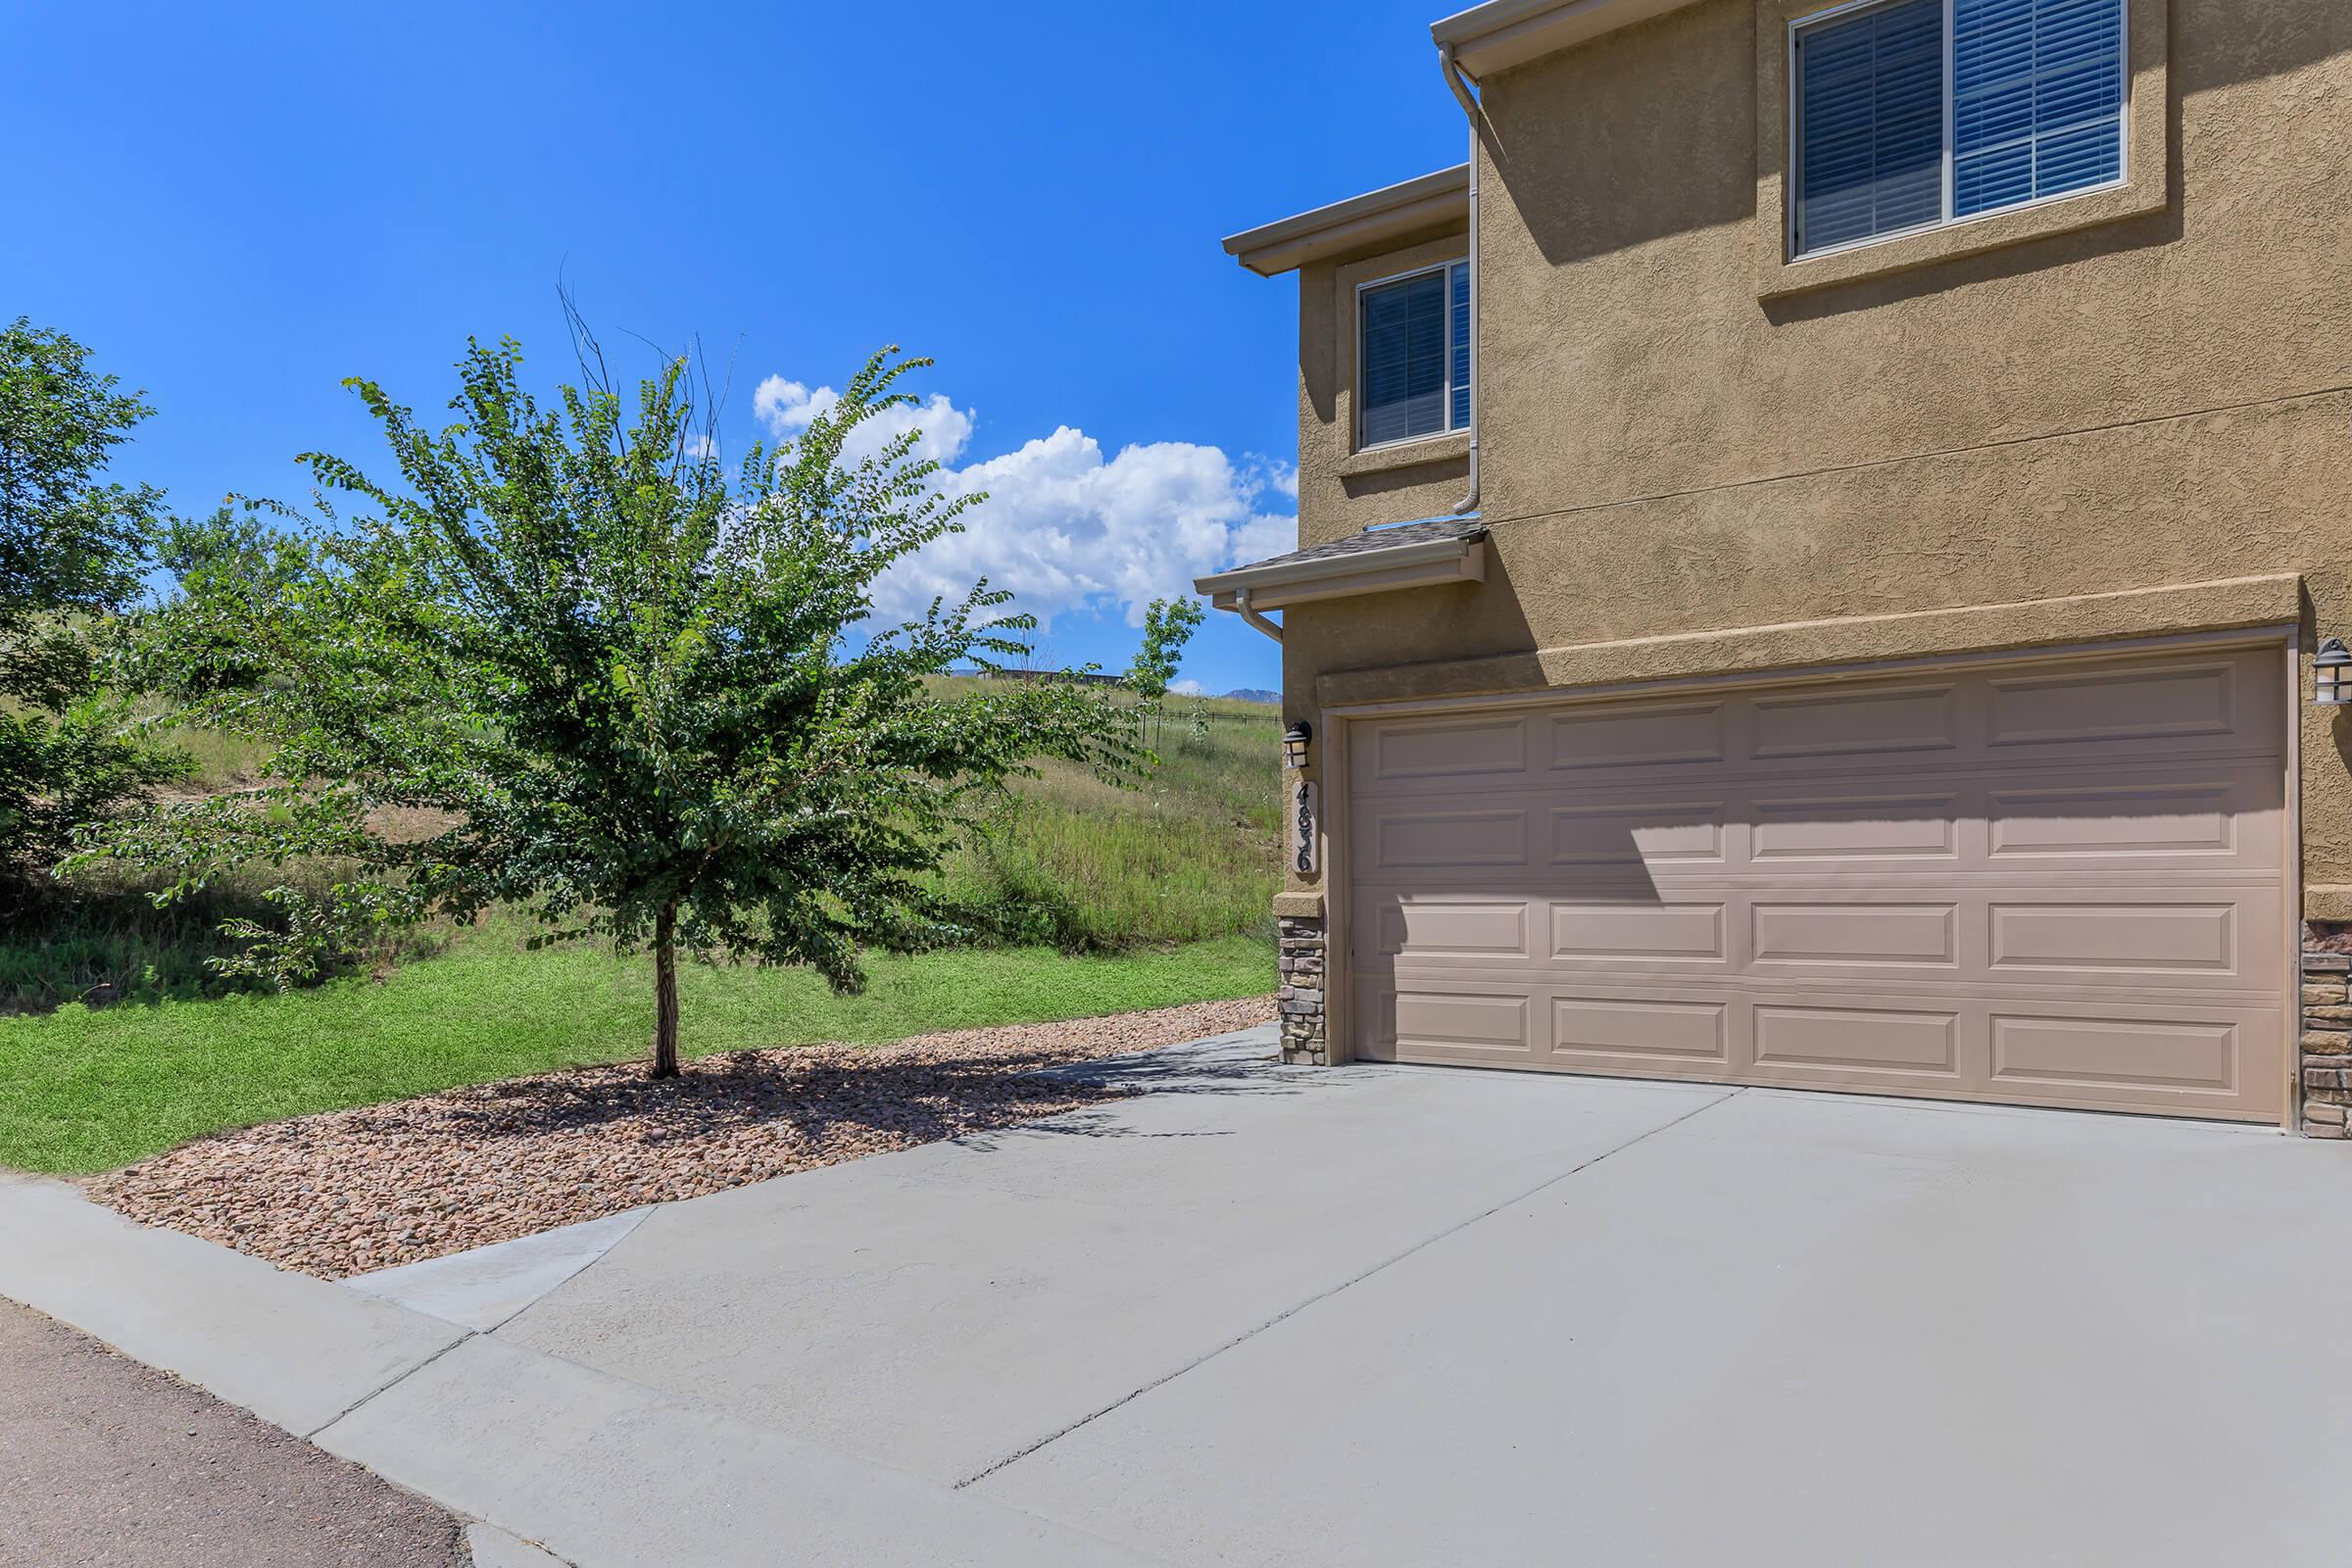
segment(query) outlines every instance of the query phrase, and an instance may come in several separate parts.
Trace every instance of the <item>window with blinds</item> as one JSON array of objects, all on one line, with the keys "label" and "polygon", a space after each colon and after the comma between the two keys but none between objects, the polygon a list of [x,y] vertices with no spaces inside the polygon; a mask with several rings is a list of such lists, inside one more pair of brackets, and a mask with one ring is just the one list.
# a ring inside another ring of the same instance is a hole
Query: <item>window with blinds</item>
[{"label": "window with blinds", "polygon": [[1362,287],[1359,293],[1358,444],[1360,449],[1467,428],[1470,418],[1469,275],[1466,264],[1455,263]]},{"label": "window with blinds", "polygon": [[2124,121],[2127,93],[2126,0],[1888,0],[1803,24],[1793,33],[1793,251],[1802,256],[2120,182],[2124,174]]}]

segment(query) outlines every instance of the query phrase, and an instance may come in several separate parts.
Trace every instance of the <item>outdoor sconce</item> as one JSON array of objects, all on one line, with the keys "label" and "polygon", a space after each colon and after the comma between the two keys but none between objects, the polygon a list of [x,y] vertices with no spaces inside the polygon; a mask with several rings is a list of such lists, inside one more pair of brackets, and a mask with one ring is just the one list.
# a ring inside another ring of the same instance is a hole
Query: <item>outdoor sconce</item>
[{"label": "outdoor sconce", "polygon": [[2317,706],[2344,706],[2352,703],[2352,652],[2341,638],[2329,637],[2323,641],[2314,658],[2316,675],[2314,701]]},{"label": "outdoor sconce", "polygon": [[[1307,721],[1299,720],[1290,725],[1283,735],[1283,753],[1286,766],[1293,769],[1302,769],[1307,765],[1312,735],[1311,725]],[[2344,654],[2342,662],[2352,666],[2352,654]],[[2340,654],[2343,645],[2335,644]]]}]

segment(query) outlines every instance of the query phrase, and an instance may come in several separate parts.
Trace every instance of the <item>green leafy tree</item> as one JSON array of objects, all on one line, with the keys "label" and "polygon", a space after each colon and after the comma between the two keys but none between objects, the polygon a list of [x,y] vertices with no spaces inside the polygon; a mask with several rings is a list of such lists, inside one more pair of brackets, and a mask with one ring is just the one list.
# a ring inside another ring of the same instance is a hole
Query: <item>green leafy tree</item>
[{"label": "green leafy tree", "polygon": [[102,816],[181,770],[180,758],[130,736],[125,711],[97,684],[95,641],[136,592],[164,501],[160,490],[108,480],[110,457],[151,410],[111,375],[93,371],[86,348],[62,332],[36,328],[21,317],[0,333],[0,876],[7,905],[18,907],[68,845],[75,826]]},{"label": "green leafy tree", "polygon": [[1180,667],[1183,650],[1205,616],[1197,599],[1155,599],[1147,608],[1142,641],[1126,677],[1128,685],[1147,701],[1155,703],[1163,699]]},{"label": "green leafy tree", "polygon": [[1143,637],[1124,682],[1140,696],[1139,725],[1156,715],[1180,665],[1183,650],[1205,616],[1200,602],[1189,598],[1154,600],[1147,607]]},{"label": "green leafy tree", "polygon": [[[1122,778],[1137,757],[1104,696],[1063,684],[994,684],[972,698],[944,696],[929,680],[953,666],[1021,659],[1031,621],[984,583],[904,625],[870,626],[875,582],[895,563],[952,530],[973,498],[943,498],[908,434],[855,459],[852,436],[879,413],[914,401],[896,384],[924,361],[875,355],[801,436],[776,452],[755,447],[731,477],[698,420],[683,360],[622,397],[584,338],[582,381],[544,409],[522,388],[515,345],[471,346],[460,364],[459,422],[434,431],[370,381],[350,382],[386,434],[400,482],[383,484],[341,458],[308,455],[325,514],[265,541],[216,529],[191,558],[203,566],[148,627],[142,658],[187,697],[184,716],[265,742],[270,785],[191,805],[164,805],[88,848],[162,869],[182,897],[233,866],[330,856],[364,867],[324,903],[279,889],[283,929],[251,932],[255,960],[294,979],[344,923],[407,919],[430,909],[467,920],[493,904],[524,906],[543,922],[542,941],[596,932],[655,955],[654,1074],[678,1071],[677,963],[681,955],[811,965],[841,991],[861,986],[860,949],[911,950],[961,934],[961,914],[937,893],[940,858],[1035,759],[1054,757]],[[360,515],[336,518],[334,496],[358,497]]]},{"label": "green leafy tree", "polygon": [[[293,586],[312,564],[303,542],[279,533],[264,516],[224,504],[202,521],[174,517],[161,530],[157,562],[177,583],[177,598],[189,611],[174,622],[170,661],[143,659],[136,643],[123,652],[122,664],[139,688],[185,699],[202,689],[250,688],[268,676],[261,651],[238,642],[245,628],[270,601]],[[210,647],[190,646],[199,636],[212,638]]]}]

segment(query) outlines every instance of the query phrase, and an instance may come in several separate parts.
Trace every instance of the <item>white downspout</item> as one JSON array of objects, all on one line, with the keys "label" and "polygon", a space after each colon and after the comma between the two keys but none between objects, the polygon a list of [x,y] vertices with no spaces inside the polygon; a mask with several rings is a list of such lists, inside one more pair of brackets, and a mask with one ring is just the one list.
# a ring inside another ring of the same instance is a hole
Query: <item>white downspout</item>
[{"label": "white downspout", "polygon": [[1481,500],[1481,469],[1480,321],[1481,140],[1478,129],[1484,112],[1459,65],[1452,43],[1440,44],[1441,62],[1448,86],[1462,106],[1469,122],[1468,253],[1470,416],[1468,457],[1468,493],[1452,514],[1471,515],[1478,512]]},{"label": "white downspout", "polygon": [[1250,590],[1246,587],[1235,590],[1236,609],[1246,622],[1279,644],[1284,641],[1283,627],[1252,607]]}]

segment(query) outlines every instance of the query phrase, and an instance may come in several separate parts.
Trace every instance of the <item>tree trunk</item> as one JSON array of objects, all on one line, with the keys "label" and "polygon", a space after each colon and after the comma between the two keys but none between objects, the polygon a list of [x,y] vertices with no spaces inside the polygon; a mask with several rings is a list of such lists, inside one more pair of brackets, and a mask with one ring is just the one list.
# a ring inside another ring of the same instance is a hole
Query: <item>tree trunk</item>
[{"label": "tree trunk", "polygon": [[680,1069],[678,1050],[678,1004],[676,971],[675,932],[677,905],[673,900],[658,914],[655,932],[657,1007],[650,1076],[659,1079],[678,1076]]}]

